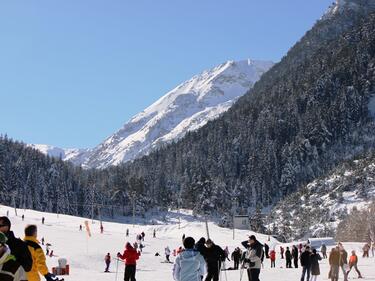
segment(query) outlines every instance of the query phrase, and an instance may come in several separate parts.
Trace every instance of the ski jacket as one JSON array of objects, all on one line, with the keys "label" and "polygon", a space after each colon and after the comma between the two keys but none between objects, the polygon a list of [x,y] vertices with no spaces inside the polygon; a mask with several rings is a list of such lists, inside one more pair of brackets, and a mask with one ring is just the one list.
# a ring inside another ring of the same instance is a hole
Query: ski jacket
[{"label": "ski jacket", "polygon": [[237,261],[239,261],[241,257],[241,252],[238,250],[234,250],[236,251],[232,252],[231,256],[232,260]]},{"label": "ski jacket", "polygon": [[168,255],[168,257],[171,253],[170,249],[168,248],[170,247],[166,247],[165,250],[165,255]]},{"label": "ski jacket", "polygon": [[123,254],[121,255],[120,253],[118,256],[120,259],[125,260],[125,264],[128,265],[136,265],[136,260],[138,260],[140,256],[140,253],[135,250],[130,244],[131,243],[127,243],[126,246],[126,248]]},{"label": "ski jacket", "polygon": [[310,267],[311,265],[311,261],[310,257],[311,253],[308,251],[304,251],[300,256],[300,258],[301,266],[306,267]]},{"label": "ski jacket", "polygon": [[349,266],[353,266],[357,264],[358,263],[358,259],[357,255],[351,255],[349,261]]},{"label": "ski jacket", "polygon": [[48,273],[48,269],[46,263],[46,259],[43,251],[36,238],[31,236],[27,236],[23,239],[27,245],[32,257],[33,264],[32,265],[32,269],[28,272],[26,274],[28,281],[39,281],[41,280],[39,274],[39,272],[43,276],[47,274]]},{"label": "ski jacket", "polygon": [[247,249],[247,253],[246,254],[245,259],[249,260],[249,268],[252,269],[261,269],[261,266],[263,258],[264,253],[263,250],[263,246],[260,242],[256,240],[256,242],[251,245],[249,245],[248,241],[243,241],[241,244]]},{"label": "ski jacket", "polygon": [[6,251],[4,253],[0,258],[0,280],[3,281],[12,281],[17,280],[16,277],[17,272],[20,266],[18,262],[16,262],[16,260],[15,256],[11,255],[11,251],[9,247],[5,246],[6,247]]},{"label": "ski jacket", "polygon": [[110,255],[106,255],[105,257],[105,261],[106,263],[110,263],[111,262],[111,258]]},{"label": "ski jacket", "polygon": [[298,251],[297,247],[293,247],[292,250],[292,257],[297,260],[298,258]]},{"label": "ski jacket", "polygon": [[276,253],[273,249],[270,253],[270,257],[271,261],[275,261],[276,259]]},{"label": "ski jacket", "polygon": [[221,263],[221,262],[225,260],[225,253],[223,249],[219,246],[214,244],[210,247],[206,247],[204,258],[205,259],[207,264],[207,268],[208,272],[217,272],[218,269]]},{"label": "ski jacket", "polygon": [[320,271],[319,262],[322,258],[321,257],[318,253],[314,254],[311,254],[310,258],[311,262],[311,274],[314,275],[320,275]]},{"label": "ski jacket", "polygon": [[201,238],[195,245],[194,249],[198,251],[199,251],[200,254],[204,257],[205,257],[207,248],[205,245],[205,240]]},{"label": "ski jacket", "polygon": [[33,262],[31,254],[25,242],[20,239],[15,237],[13,232],[9,230],[6,234],[7,238],[8,238],[7,243],[10,249],[11,253],[15,256],[16,260],[17,263],[22,266],[25,271],[27,272],[31,270]]},{"label": "ski jacket", "polygon": [[179,281],[202,281],[201,276],[204,276],[206,272],[205,267],[205,261],[203,257],[199,252],[192,249],[187,249],[181,253],[176,259],[174,264],[173,273],[174,280]]}]

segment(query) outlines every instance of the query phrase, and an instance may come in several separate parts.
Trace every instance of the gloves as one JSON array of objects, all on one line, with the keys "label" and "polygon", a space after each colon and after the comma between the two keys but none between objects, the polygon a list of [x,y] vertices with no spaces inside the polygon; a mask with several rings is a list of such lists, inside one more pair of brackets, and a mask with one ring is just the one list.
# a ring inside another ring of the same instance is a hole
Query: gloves
[{"label": "gloves", "polygon": [[54,275],[50,273],[48,273],[45,275],[44,276],[46,280],[47,281],[55,281],[59,279]]}]

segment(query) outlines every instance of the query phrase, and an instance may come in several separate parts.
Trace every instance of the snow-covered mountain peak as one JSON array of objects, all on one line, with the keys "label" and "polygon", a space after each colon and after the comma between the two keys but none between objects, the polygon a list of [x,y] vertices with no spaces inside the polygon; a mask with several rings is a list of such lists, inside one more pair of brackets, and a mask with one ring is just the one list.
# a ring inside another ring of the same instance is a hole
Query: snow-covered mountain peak
[{"label": "snow-covered mountain peak", "polygon": [[135,116],[118,131],[88,153],[83,165],[87,167],[103,168],[112,165],[116,165],[122,162],[132,160],[148,153],[163,143],[172,141],[181,138],[186,132],[198,129],[230,108],[237,99],[248,91],[273,64],[272,62],[247,59],[240,61],[228,61],[191,78],[177,86],[147,108]]}]

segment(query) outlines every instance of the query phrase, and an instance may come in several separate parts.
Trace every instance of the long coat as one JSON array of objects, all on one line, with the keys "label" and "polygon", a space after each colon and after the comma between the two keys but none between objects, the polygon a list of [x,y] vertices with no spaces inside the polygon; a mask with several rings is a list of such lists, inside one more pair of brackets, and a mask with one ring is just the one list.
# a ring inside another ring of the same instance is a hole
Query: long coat
[{"label": "long coat", "polygon": [[311,275],[320,275],[320,271],[319,262],[322,258],[321,257],[318,253],[314,254],[311,254],[310,258],[311,264]]}]

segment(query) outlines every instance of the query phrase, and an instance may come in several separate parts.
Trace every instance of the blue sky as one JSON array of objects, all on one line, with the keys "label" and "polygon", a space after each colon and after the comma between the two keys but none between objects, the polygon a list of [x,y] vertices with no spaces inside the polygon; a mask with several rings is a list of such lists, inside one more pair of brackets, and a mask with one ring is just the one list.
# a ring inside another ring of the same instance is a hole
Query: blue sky
[{"label": "blue sky", "polygon": [[248,0],[87,0],[24,0],[20,1],[1,1],[0,9],[0,133],[28,143],[42,143],[65,147],[93,147],[117,130],[135,114],[141,111],[174,87],[204,70],[228,60],[239,60],[248,58],[278,61],[287,51],[321,16],[333,0],[302,1],[298,0],[274,0],[270,1]]}]

